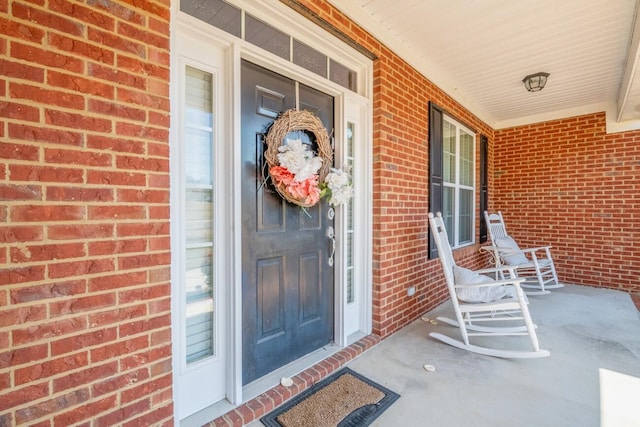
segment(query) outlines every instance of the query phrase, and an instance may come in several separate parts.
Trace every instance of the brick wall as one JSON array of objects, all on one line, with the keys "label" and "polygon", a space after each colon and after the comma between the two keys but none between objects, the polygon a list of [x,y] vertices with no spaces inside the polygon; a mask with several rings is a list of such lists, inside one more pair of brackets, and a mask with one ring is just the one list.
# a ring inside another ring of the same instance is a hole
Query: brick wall
[{"label": "brick wall", "polygon": [[[67,425],[172,424],[168,193],[168,153],[169,1],[113,2],[90,0],[83,3],[58,0],[23,2],[0,0],[0,70],[0,264],[0,424]],[[428,163],[428,103],[430,99],[468,126],[489,137],[491,154],[496,156],[490,166],[490,206],[504,212],[511,232],[525,243],[541,241],[553,243],[561,278],[570,281],[638,291],[638,233],[631,226],[638,221],[637,172],[640,133],[604,135],[604,115],[594,115],[499,131],[492,130],[325,1],[304,0],[307,7],[380,57],[374,64],[374,242],[373,265],[374,332],[384,338],[447,298],[438,260],[427,261]],[[456,252],[460,265],[477,266],[484,262],[474,246]],[[407,289],[416,286],[416,296],[407,297]]]},{"label": "brick wall", "polygon": [[508,231],[518,240],[526,245],[551,244],[560,280],[564,282],[618,289],[640,296],[640,180],[640,131],[605,134],[605,113],[600,113],[495,131],[494,176],[491,192],[492,207],[503,212]]},{"label": "brick wall", "polygon": [[129,425],[172,424],[169,252],[168,157],[169,1],[96,1],[38,0],[28,1],[0,0],[0,141],[0,356],[0,426],[22,424],[47,426],[90,425]]},{"label": "brick wall", "polygon": [[[373,200],[373,331],[384,338],[448,298],[439,261],[429,261],[427,252],[428,206],[428,102],[432,100],[450,114],[473,129],[493,139],[493,130],[458,104],[391,51],[348,20],[345,16],[325,1],[309,0],[300,2],[379,57],[374,63],[373,148],[373,173],[374,177]],[[484,261],[477,254],[477,246],[456,252],[461,265],[478,265]],[[416,286],[416,295],[407,297],[407,288]]]}]

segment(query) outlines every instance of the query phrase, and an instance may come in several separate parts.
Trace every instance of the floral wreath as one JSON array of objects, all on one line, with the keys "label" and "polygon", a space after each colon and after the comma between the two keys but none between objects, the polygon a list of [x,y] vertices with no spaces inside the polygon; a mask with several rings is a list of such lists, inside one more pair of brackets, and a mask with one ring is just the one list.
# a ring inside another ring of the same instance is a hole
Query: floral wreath
[{"label": "floral wreath", "polygon": [[[305,208],[311,207],[318,203],[321,198],[327,197],[330,205],[336,206],[346,202],[354,195],[349,174],[341,169],[330,168],[333,163],[333,153],[327,132],[318,117],[306,110],[300,111],[292,109],[286,111],[273,123],[266,137],[266,149],[264,155],[269,168],[269,174],[277,191],[285,200]],[[309,145],[304,143],[299,139],[290,139],[285,137],[292,132],[298,130],[312,132],[316,138],[317,148],[317,154],[310,150]]]}]

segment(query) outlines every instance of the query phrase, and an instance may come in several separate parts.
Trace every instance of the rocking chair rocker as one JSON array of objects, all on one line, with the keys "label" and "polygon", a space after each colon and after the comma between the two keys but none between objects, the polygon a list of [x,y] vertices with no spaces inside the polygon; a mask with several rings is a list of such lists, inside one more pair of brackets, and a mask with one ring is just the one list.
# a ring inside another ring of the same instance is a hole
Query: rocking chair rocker
[{"label": "rocking chair rocker", "polygon": [[554,264],[550,251],[551,246],[545,246],[533,248],[521,249],[513,239],[508,235],[501,212],[489,214],[486,210],[484,214],[492,246],[481,247],[491,253],[496,267],[503,265],[515,266],[518,277],[526,278],[522,285],[528,295],[541,295],[550,294],[549,289],[556,289],[565,286],[559,283]]},{"label": "rocking chair rocker", "polygon": [[[434,331],[430,336],[452,346],[480,354],[503,358],[533,358],[549,356],[549,351],[540,349],[534,325],[529,314],[526,298],[520,284],[525,280],[516,276],[514,267],[509,266],[473,271],[458,267],[455,263],[441,213],[436,216],[429,212],[430,226],[438,251],[456,318],[455,320],[444,317],[437,317],[440,321],[459,328],[462,336],[462,341]],[[471,344],[470,337],[479,336],[489,337],[514,336],[528,336],[532,350],[516,350],[498,349]],[[492,274],[505,279],[495,280],[483,274]],[[507,326],[486,326],[499,324]]]}]

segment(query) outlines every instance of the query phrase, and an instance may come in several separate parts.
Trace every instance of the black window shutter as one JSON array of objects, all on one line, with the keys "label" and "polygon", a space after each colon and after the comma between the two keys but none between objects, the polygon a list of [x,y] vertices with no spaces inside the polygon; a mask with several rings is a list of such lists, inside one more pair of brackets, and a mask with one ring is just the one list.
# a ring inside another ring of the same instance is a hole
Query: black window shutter
[{"label": "black window shutter", "polygon": [[[429,211],[435,214],[442,211],[443,193],[443,113],[442,109],[433,103],[429,101]],[[437,248],[431,234],[430,226],[429,229],[429,258],[433,259],[438,257]]]},{"label": "black window shutter", "polygon": [[488,137],[484,135],[481,135],[480,154],[480,213],[479,217],[480,229],[479,242],[483,243],[487,241],[487,225],[484,219],[484,213],[488,208]]}]

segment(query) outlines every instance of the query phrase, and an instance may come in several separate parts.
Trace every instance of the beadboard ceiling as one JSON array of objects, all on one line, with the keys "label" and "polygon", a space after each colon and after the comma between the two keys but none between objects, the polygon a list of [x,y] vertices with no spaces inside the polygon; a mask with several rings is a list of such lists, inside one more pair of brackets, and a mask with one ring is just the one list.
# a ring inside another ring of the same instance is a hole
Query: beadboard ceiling
[{"label": "beadboard ceiling", "polygon": [[[635,70],[639,60],[638,43],[640,26],[636,17],[638,0],[331,0],[334,5],[349,16],[459,102],[496,129],[598,111],[607,110],[607,123],[627,124],[629,128],[640,128],[640,73]],[[528,93],[522,82],[524,76],[538,72],[550,73],[547,85],[541,92]]]}]

